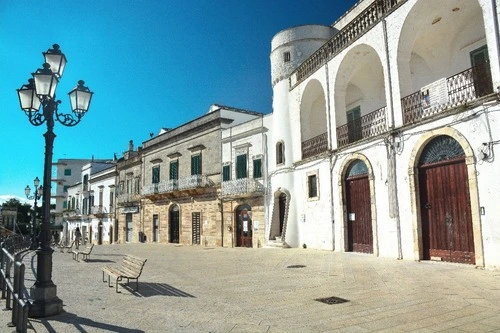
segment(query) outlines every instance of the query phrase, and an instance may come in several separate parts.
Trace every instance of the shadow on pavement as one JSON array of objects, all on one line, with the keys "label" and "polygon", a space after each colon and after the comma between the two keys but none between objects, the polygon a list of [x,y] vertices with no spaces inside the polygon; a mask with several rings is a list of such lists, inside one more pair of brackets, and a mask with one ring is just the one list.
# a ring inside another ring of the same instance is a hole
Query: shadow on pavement
[{"label": "shadow on pavement", "polygon": [[32,325],[28,329],[34,329],[33,324],[31,323],[37,322],[43,324],[49,333],[59,333],[56,322],[60,322],[65,324],[65,326],[72,325],[77,331],[82,332],[87,332],[89,328],[93,328],[105,332],[135,333],[144,333],[145,331],[137,329],[130,329],[125,327],[109,324],[97,322],[93,320],[88,318],[81,317],[72,313],[64,312],[56,316],[50,317],[47,319],[29,319],[29,326]]},{"label": "shadow on pavement", "polygon": [[[197,297],[176,288],[168,284],[164,283],[155,283],[139,282],[139,289],[140,290],[136,291],[126,284],[122,284],[122,286],[129,291],[134,295],[138,297],[164,296],[184,297],[195,298]],[[135,288],[135,282],[131,284]]]}]

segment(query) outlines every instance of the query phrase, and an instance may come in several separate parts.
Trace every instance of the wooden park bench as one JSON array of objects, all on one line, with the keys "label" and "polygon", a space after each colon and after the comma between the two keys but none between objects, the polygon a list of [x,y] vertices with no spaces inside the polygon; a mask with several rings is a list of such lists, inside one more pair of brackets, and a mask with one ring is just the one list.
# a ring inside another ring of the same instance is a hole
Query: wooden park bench
[{"label": "wooden park bench", "polygon": [[136,287],[135,291],[138,291],[138,280],[142,272],[144,266],[147,260],[130,255],[125,255],[121,261],[120,266],[106,266],[102,268],[103,272],[103,282],[106,282],[105,275],[108,275],[108,286],[112,288],[111,281],[111,277],[114,277],[115,279],[116,292],[118,292],[118,282],[125,278],[127,279],[127,286],[130,280],[136,280]]},{"label": "wooden park bench", "polygon": [[90,257],[90,255],[94,246],[92,243],[90,247],[87,247],[83,250],[74,250],[72,251],[74,260],[79,261],[79,256],[82,255],[82,260],[87,261]]},{"label": "wooden park bench", "polygon": [[59,250],[63,253],[66,248],[68,254],[73,247],[75,242],[74,240],[68,245],[64,245],[63,243],[57,246],[61,249]]}]

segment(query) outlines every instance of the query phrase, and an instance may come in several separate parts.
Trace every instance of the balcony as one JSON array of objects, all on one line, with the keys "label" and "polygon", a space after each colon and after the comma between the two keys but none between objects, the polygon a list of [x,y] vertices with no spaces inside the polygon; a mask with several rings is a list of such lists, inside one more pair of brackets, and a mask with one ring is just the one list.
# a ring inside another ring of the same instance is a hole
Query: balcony
[{"label": "balcony", "polygon": [[107,208],[102,206],[92,206],[89,214],[96,218],[101,218],[105,217],[109,215],[109,212]]},{"label": "balcony", "polygon": [[180,196],[187,194],[195,194],[200,193],[200,189],[206,188],[214,185],[212,181],[209,180],[207,176],[203,175],[194,175],[185,177],[175,180],[168,180],[157,183],[147,185],[142,188],[142,196],[152,196],[164,194],[167,194],[167,197],[171,197]]},{"label": "balcony", "polygon": [[326,132],[322,134],[312,138],[303,142],[302,143],[302,159],[305,159],[319,154],[323,152],[328,150],[328,137]]},{"label": "balcony", "polygon": [[387,129],[386,118],[386,106],[379,109],[352,121],[349,122],[337,128],[337,141],[338,149],[352,143],[358,141],[384,133]]},{"label": "balcony", "polygon": [[263,184],[257,180],[253,179],[245,178],[240,179],[232,180],[222,182],[221,187],[223,197],[232,197],[236,196],[241,197],[246,197],[258,195],[263,195],[265,191],[265,188]]},{"label": "balcony", "polygon": [[117,204],[120,205],[121,205],[132,202],[136,202],[140,200],[140,195],[136,193],[122,193],[117,196]]},{"label": "balcony", "polygon": [[401,4],[408,0],[376,0],[363,11],[319,49],[301,64],[291,75],[289,84],[292,89],[339,53],[378,23],[384,17],[391,12]]},{"label": "balcony", "polygon": [[480,97],[493,93],[493,89],[490,70],[489,63],[485,63],[468,69],[450,77],[436,81],[414,93],[406,97],[402,98],[403,120],[404,125],[411,124],[440,113],[446,110],[472,101]]}]

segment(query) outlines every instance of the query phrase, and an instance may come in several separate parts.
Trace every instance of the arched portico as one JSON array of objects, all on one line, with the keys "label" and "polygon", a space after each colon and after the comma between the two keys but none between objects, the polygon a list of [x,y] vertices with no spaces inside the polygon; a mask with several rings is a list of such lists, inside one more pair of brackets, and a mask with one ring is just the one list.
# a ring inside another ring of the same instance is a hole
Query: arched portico
[{"label": "arched portico", "polygon": [[308,82],[303,93],[300,106],[300,124],[302,148],[302,158],[306,158],[314,155],[319,152],[326,150],[328,147],[327,131],[328,131],[327,121],[326,102],[324,90],[321,84],[318,80],[313,79]]},{"label": "arched portico", "polygon": [[369,45],[361,44],[352,48],[343,58],[335,79],[335,118],[337,137],[337,146],[341,147],[354,142],[383,132],[386,128],[386,99],[383,66],[377,51]]}]

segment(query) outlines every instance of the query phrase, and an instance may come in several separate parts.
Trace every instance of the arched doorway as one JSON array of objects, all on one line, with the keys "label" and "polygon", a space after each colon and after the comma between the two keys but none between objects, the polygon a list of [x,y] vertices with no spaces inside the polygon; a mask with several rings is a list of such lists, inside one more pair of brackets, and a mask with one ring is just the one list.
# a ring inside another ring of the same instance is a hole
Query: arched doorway
[{"label": "arched doorway", "polygon": [[284,224],[285,220],[286,204],[286,195],[285,193],[281,193],[279,196],[278,201],[279,199],[279,235],[282,236],[283,234]]},{"label": "arched doorway", "polygon": [[285,237],[287,226],[288,210],[290,199],[290,193],[286,190],[280,188],[274,195],[273,213],[269,233],[269,240],[274,241],[285,242]]},{"label": "arched doorway", "polygon": [[179,243],[180,228],[179,217],[179,209],[178,205],[172,205],[169,210],[169,243]]},{"label": "arched doorway", "polygon": [[102,221],[99,221],[98,224],[98,245],[102,245],[103,243],[103,226]]},{"label": "arched doorway", "polygon": [[367,166],[362,160],[354,160],[349,166],[345,175],[344,185],[345,189],[345,198],[347,218],[347,251],[367,253],[373,253],[373,235],[371,209],[371,201],[369,175]]},{"label": "arched doorway", "polygon": [[114,241],[113,238],[114,229],[112,224],[110,224],[109,237],[109,243],[112,244],[113,244]]},{"label": "arched doorway", "polygon": [[418,178],[422,235],[422,256],[424,260],[436,260],[471,264],[475,264],[473,229],[468,175],[465,160],[465,152],[459,143],[451,137],[446,135],[440,135],[431,140],[425,147],[420,156],[418,164]]},{"label": "arched doorway", "polygon": [[253,227],[251,216],[251,207],[246,204],[239,206],[236,210],[236,247],[253,247],[252,239],[253,237],[252,229]]}]

